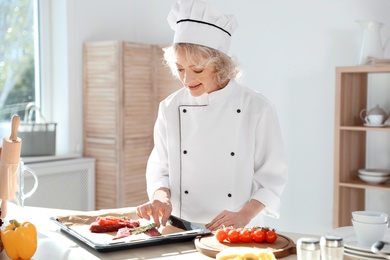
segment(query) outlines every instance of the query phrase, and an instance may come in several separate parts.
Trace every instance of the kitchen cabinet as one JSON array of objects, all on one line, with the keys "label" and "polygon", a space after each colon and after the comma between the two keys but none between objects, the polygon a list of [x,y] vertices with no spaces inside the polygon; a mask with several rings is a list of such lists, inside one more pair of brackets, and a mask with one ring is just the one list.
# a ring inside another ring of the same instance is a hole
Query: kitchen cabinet
[{"label": "kitchen cabinet", "polygon": [[92,157],[96,159],[96,209],[135,206],[147,201],[145,175],[146,163],[153,146],[153,128],[158,109],[159,102],[171,93],[182,86],[178,79],[174,78],[169,70],[163,63],[163,56],[162,45],[156,45],[119,41],[102,41],[98,42],[86,42],[83,47],[83,112],[83,151],[85,157]]},{"label": "kitchen cabinet", "polygon": [[[364,127],[364,122],[360,119],[359,114],[361,110],[367,108],[367,99],[369,90],[368,85],[368,79],[370,74],[385,73],[390,73],[390,64],[375,65],[342,67],[336,67],[335,117],[334,148],[334,200],[333,223],[334,227],[347,226],[351,226],[351,212],[355,210],[365,210],[365,197],[367,189],[374,189],[390,191],[390,183],[374,185],[366,183],[360,180],[358,176],[358,169],[366,168],[367,148],[367,135],[370,134],[390,133],[390,127]],[[370,90],[375,91],[375,86],[370,86]]]}]

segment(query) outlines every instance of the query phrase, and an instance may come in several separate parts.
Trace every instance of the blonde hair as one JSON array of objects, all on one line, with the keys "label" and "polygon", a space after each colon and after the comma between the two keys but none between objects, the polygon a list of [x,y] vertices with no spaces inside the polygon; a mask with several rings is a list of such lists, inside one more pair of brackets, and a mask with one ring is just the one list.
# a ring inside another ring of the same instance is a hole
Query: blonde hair
[{"label": "blonde hair", "polygon": [[211,48],[200,45],[187,43],[177,43],[163,49],[165,62],[170,69],[172,73],[175,77],[179,78],[176,62],[176,56],[180,53],[184,54],[186,58],[190,63],[203,68],[213,65],[215,70],[214,79],[218,85],[221,85],[227,81],[238,77],[240,73],[237,62],[232,58],[221,52]]}]

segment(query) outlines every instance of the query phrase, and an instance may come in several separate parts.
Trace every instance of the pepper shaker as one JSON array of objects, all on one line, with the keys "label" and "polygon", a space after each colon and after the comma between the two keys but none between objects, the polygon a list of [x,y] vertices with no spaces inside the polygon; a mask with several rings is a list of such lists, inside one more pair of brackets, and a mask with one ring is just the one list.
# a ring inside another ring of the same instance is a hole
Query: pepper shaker
[{"label": "pepper shaker", "polygon": [[342,260],[344,252],[343,241],[342,237],[333,235],[329,235],[321,237],[320,243],[321,251],[321,259],[324,260]]},{"label": "pepper shaker", "polygon": [[297,254],[297,260],[320,260],[321,258],[320,243],[319,239],[315,238],[305,237],[306,238],[302,238],[298,239],[296,248]]}]

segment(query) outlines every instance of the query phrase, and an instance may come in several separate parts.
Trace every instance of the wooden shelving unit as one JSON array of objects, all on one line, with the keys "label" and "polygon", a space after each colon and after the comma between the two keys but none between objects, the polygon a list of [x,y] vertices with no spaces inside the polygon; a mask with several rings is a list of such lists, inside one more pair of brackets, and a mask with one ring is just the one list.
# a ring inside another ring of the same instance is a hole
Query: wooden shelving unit
[{"label": "wooden shelving unit", "polygon": [[362,121],[359,116],[360,111],[367,107],[368,83],[368,75],[372,73],[390,73],[390,65],[386,64],[379,65],[340,67],[336,67],[335,118],[335,132],[334,139],[335,143],[334,158],[334,205],[333,226],[336,228],[342,226],[351,226],[351,212],[355,210],[365,210],[365,193],[366,189],[377,189],[390,191],[390,184],[371,185],[360,180],[358,176],[358,170],[366,167],[366,149],[367,133],[386,132],[390,133],[390,127],[364,127]]}]

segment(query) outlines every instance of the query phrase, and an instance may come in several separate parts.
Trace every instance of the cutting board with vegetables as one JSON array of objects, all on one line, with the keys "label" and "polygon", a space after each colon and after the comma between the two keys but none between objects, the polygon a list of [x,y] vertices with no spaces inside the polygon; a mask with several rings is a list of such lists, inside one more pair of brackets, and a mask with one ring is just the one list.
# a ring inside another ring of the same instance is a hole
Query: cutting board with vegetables
[{"label": "cutting board with vegetables", "polygon": [[220,243],[215,237],[214,235],[205,236],[201,237],[197,237],[195,240],[195,245],[197,250],[201,253],[207,256],[215,258],[218,253],[223,250],[230,247],[244,247],[267,248],[271,248],[274,254],[277,259],[285,257],[291,254],[296,254],[296,246],[293,240],[284,235],[278,234],[278,237],[276,241],[272,243],[265,243],[267,242],[259,243],[254,242],[244,243],[236,243],[224,242]]}]

